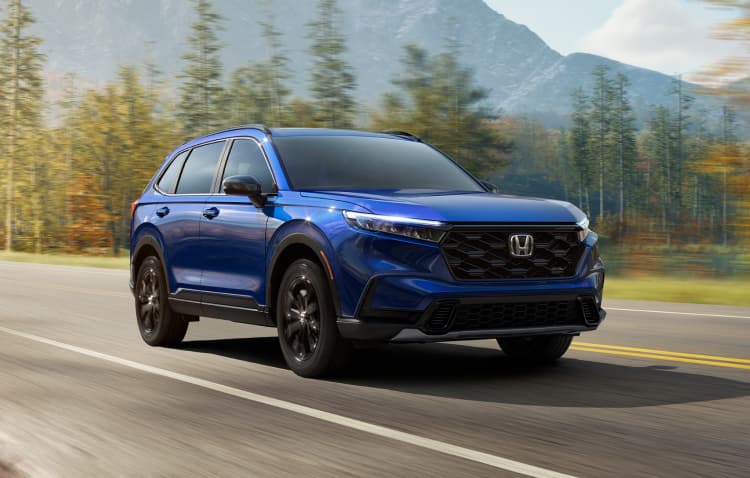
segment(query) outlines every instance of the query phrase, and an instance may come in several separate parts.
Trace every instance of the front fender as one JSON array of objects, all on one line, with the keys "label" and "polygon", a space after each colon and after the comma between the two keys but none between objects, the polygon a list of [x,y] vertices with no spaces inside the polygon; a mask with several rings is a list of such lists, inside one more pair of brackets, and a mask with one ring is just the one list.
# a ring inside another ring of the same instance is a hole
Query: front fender
[{"label": "front fender", "polygon": [[[306,220],[294,220],[286,223],[275,231],[268,243],[268,249],[267,278],[273,278],[276,268],[280,266],[279,260],[290,247],[300,245],[307,247],[312,251],[323,266],[325,275],[328,279],[334,306],[337,316],[341,316],[341,302],[336,280],[338,269],[338,264],[332,247],[326,236],[317,226]],[[266,306],[271,307],[274,302],[272,287],[266,287]]]}]

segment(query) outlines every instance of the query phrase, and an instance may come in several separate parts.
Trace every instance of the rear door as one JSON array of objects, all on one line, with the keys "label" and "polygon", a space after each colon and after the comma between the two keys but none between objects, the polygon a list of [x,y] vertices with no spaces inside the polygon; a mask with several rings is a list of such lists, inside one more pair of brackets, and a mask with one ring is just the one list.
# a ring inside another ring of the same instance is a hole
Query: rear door
[{"label": "rear door", "polygon": [[208,213],[202,218],[201,235],[203,254],[203,265],[202,288],[204,292],[204,311],[208,314],[218,315],[208,310],[211,304],[226,310],[231,308],[256,309],[264,302],[265,284],[266,224],[268,220],[267,209],[273,206],[257,209],[247,197],[225,195],[221,189],[223,178],[239,175],[250,175],[255,177],[261,185],[263,193],[275,191],[274,180],[263,151],[258,142],[250,138],[239,138],[233,140],[218,182],[219,192],[209,198],[205,206]]},{"label": "rear door", "polygon": [[180,291],[180,298],[199,301],[201,296],[196,292],[200,287],[202,268],[203,264],[200,240],[200,226],[205,203],[210,195],[219,163],[226,141],[218,141],[199,146],[181,153],[175,158],[158,182],[157,188],[164,196],[156,210],[153,222],[160,231],[164,244],[164,254],[170,282],[170,293]]}]

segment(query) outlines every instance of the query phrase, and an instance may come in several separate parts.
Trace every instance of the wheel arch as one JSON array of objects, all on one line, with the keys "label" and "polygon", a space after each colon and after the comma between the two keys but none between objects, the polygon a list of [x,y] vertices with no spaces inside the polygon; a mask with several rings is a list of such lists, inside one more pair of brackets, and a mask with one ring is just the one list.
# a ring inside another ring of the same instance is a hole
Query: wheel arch
[{"label": "wheel arch", "polygon": [[170,285],[171,281],[168,272],[166,262],[164,258],[162,244],[157,238],[150,234],[146,233],[139,238],[133,250],[131,259],[130,274],[131,278],[130,283],[131,290],[134,290],[135,283],[135,279],[141,264],[148,257],[152,255],[156,256],[160,262],[164,276],[167,281],[168,289],[172,289]]},{"label": "wheel arch", "polygon": [[319,231],[312,229],[315,233],[303,232],[294,232],[283,238],[274,249],[268,268],[266,294],[266,307],[270,317],[275,322],[274,311],[276,298],[283,274],[292,263],[299,259],[308,259],[318,264],[323,270],[324,274],[327,279],[331,297],[337,317],[341,315],[341,306],[331,259],[330,247],[326,247],[327,242]]}]

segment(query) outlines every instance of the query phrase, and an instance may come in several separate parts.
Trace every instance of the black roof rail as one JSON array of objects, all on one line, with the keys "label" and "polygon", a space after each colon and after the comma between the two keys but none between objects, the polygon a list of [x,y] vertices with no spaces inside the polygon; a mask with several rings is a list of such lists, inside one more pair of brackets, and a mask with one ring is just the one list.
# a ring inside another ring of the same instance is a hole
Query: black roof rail
[{"label": "black roof rail", "polygon": [[271,130],[266,126],[262,124],[247,124],[243,125],[239,125],[222,129],[220,130],[211,132],[205,135],[206,136],[232,131],[240,129],[255,129],[259,130],[268,135],[272,134]]},{"label": "black roof rail", "polygon": [[397,130],[386,130],[388,131],[383,131],[380,133],[384,134],[400,136],[411,138],[419,142],[422,142],[421,138],[411,133],[403,131]]}]

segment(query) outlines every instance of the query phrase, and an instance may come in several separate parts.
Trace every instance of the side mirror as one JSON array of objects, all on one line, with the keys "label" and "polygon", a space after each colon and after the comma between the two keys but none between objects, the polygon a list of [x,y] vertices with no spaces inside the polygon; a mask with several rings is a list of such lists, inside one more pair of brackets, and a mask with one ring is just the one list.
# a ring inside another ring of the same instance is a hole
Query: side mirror
[{"label": "side mirror", "polygon": [[500,192],[500,188],[490,182],[484,180],[480,180],[481,185],[489,192],[494,193],[498,193]]},{"label": "side mirror", "polygon": [[249,197],[253,204],[259,208],[266,204],[266,199],[263,195],[262,189],[260,184],[254,176],[233,176],[228,178],[224,179],[222,186],[224,192],[228,195],[236,195]]}]

